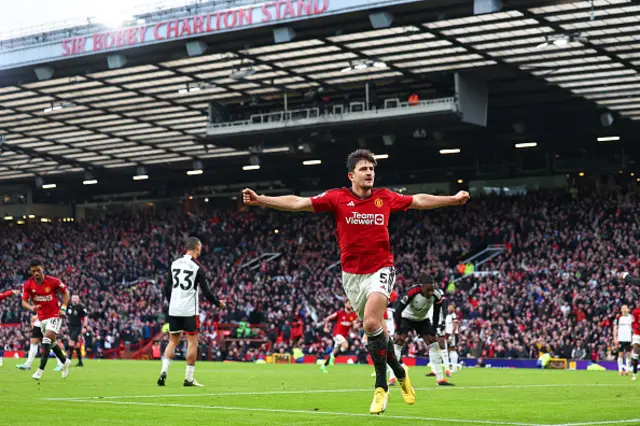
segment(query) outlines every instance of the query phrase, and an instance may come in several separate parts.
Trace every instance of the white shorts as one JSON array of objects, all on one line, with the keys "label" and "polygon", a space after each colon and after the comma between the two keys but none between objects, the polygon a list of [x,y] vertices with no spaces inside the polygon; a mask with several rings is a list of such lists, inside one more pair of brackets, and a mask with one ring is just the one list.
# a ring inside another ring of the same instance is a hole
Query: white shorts
[{"label": "white shorts", "polygon": [[58,318],[49,318],[51,319],[46,319],[41,321],[40,327],[43,335],[45,335],[46,331],[51,331],[55,333],[56,335],[59,333],[62,323],[62,319]]},{"label": "white shorts", "polygon": [[339,334],[333,337],[333,339],[336,345],[341,345],[347,342],[347,339],[343,336]]},{"label": "white shorts", "polygon": [[389,334],[389,335],[393,340],[393,337],[395,333],[395,324],[394,319],[391,315],[389,318],[385,320],[385,325]]},{"label": "white shorts", "polygon": [[451,335],[447,335],[447,342],[449,347],[455,348],[457,345],[457,340],[458,342],[457,335],[458,334],[449,334]]},{"label": "white shorts", "polygon": [[371,293],[378,292],[384,294],[388,299],[395,283],[395,269],[392,267],[385,267],[374,273],[370,274],[353,274],[345,272],[342,273],[343,287],[347,296],[360,320],[363,320],[365,307],[368,297]]},{"label": "white shorts", "polygon": [[640,335],[638,335],[634,334],[632,338],[632,345],[640,345]]}]

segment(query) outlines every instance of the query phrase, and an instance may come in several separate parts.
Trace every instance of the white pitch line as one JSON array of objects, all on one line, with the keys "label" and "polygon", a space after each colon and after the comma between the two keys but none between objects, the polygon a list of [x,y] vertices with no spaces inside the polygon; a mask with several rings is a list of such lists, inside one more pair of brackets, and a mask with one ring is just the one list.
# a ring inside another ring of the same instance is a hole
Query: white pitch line
[{"label": "white pitch line", "polygon": [[634,418],[636,419],[619,420],[603,421],[585,422],[569,423],[565,423],[553,425],[548,426],[588,426],[599,425],[620,424],[631,423],[640,424],[640,418]]},{"label": "white pitch line", "polygon": [[[271,395],[312,394],[337,393],[372,392],[372,388],[365,388],[363,389],[335,389],[317,390],[263,391],[234,392],[218,393],[200,393],[178,394],[131,395],[127,396],[103,396],[83,397],[82,400],[101,399],[138,399],[164,397],[187,397],[232,396]],[[456,387],[440,388],[435,386],[426,388],[415,388],[415,390],[422,391],[440,391],[446,389],[446,391],[465,390],[507,389],[545,388],[558,387],[591,387],[632,386],[632,384],[531,384],[529,385],[499,385]],[[78,400],[77,396],[68,398],[42,398],[45,400],[55,401]]]},{"label": "white pitch line", "polygon": [[482,420],[451,419],[414,416],[384,415],[381,417],[374,417],[370,414],[320,411],[302,410],[274,409],[224,406],[195,405],[183,404],[148,403],[142,402],[108,401],[101,400],[71,399],[67,402],[94,403],[101,403],[121,405],[147,406],[162,407],[193,408],[199,409],[237,411],[282,413],[293,414],[318,415],[348,417],[365,417],[377,419],[394,419],[415,420],[437,422],[443,422],[469,424],[497,425],[514,426],[547,426],[539,424],[514,422],[509,422]]}]

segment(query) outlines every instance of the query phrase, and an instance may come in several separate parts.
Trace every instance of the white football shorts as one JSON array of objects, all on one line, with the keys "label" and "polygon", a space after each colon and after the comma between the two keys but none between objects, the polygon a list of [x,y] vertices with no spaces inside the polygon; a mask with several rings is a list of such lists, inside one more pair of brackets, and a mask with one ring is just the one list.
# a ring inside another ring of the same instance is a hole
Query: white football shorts
[{"label": "white football shorts", "polygon": [[395,333],[395,324],[393,316],[392,317],[393,312],[389,312],[388,319],[385,320],[385,325],[387,329],[389,335],[393,340],[393,337]]},{"label": "white football shorts", "polygon": [[41,321],[40,326],[43,336],[47,331],[51,331],[53,332],[57,335],[59,332],[62,324],[62,320],[59,318],[50,318]]},{"label": "white football shorts", "polygon": [[366,302],[370,294],[377,292],[384,294],[388,299],[395,283],[396,276],[394,267],[385,267],[374,273],[368,274],[352,274],[343,271],[342,275],[343,283],[343,288],[347,296],[360,320],[363,320]]},{"label": "white football shorts", "polygon": [[338,334],[334,336],[333,339],[336,345],[340,346],[348,341],[347,340],[343,335]]}]

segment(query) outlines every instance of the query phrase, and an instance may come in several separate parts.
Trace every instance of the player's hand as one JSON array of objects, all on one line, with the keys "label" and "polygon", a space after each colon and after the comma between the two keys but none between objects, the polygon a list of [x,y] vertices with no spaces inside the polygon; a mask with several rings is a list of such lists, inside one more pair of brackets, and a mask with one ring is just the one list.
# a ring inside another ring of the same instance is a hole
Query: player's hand
[{"label": "player's hand", "polygon": [[470,194],[466,191],[460,191],[455,195],[453,196],[454,204],[455,205],[464,205],[470,198]]},{"label": "player's hand", "polygon": [[621,272],[617,274],[617,276],[619,279],[624,281],[629,274],[629,272]]},{"label": "player's hand", "polygon": [[261,204],[259,201],[259,197],[252,189],[246,188],[242,191],[243,197],[243,203],[247,205],[254,206],[260,206]]},{"label": "player's hand", "polygon": [[40,308],[40,305],[33,305],[32,308],[33,308],[33,312],[37,312]]},{"label": "player's hand", "polygon": [[225,309],[226,307],[226,305],[224,301],[220,300],[219,305],[218,303],[218,308],[221,309]]},{"label": "player's hand", "polygon": [[61,318],[65,318],[66,316],[67,315],[65,310],[60,309],[59,312],[59,317]]},{"label": "player's hand", "polygon": [[20,290],[12,290],[12,292],[14,295],[18,295],[20,294]]}]

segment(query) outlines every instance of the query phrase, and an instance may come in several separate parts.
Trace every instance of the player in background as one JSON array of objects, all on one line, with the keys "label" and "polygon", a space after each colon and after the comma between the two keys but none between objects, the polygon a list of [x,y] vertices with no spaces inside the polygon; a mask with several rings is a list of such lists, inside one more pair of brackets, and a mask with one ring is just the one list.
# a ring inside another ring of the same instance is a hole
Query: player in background
[{"label": "player in background", "polygon": [[[618,354],[618,368],[620,377],[624,374],[629,375],[630,370],[631,350],[631,346],[633,331],[632,327],[633,321],[633,317],[630,313],[629,308],[626,304],[621,307],[621,314],[618,315],[614,323],[614,347],[617,348]],[[626,366],[624,362],[626,354]]]},{"label": "player in background", "polygon": [[[16,367],[21,370],[30,370],[33,362],[38,352],[38,347],[44,337],[43,333],[42,335],[41,324],[37,315],[33,315],[30,319],[31,331],[30,349],[29,349],[27,361],[23,364],[17,364]],[[62,371],[63,365],[61,361],[56,356],[57,365],[54,371]]]},{"label": "player in background", "polygon": [[69,359],[72,359],[74,350],[76,352],[78,360],[77,367],[83,367],[81,348],[82,342],[81,342],[88,320],[87,311],[81,303],[78,295],[73,295],[71,298],[71,303],[68,307],[67,311],[67,315],[69,323],[69,328],[70,338],[68,344],[67,351]]},{"label": "player in background", "polygon": [[327,366],[333,366],[335,362],[335,357],[337,353],[347,351],[349,346],[348,339],[352,328],[356,327],[358,318],[354,311],[350,302],[346,300],[344,309],[329,315],[324,322],[324,328],[327,332],[329,329],[329,322],[336,320],[335,323],[333,333],[334,346],[330,356],[321,367],[321,369],[324,373],[328,373]]},{"label": "player in background", "polygon": [[454,196],[435,196],[426,194],[402,195],[385,188],[374,188],[376,161],[374,154],[370,150],[360,149],[351,153],[347,159],[347,176],[351,183],[351,187],[330,190],[311,198],[292,195],[272,197],[257,194],[249,188],[243,190],[243,202],[248,205],[266,207],[278,210],[297,212],[303,211],[316,213],[333,212],[336,224],[336,236],[340,250],[343,287],[359,318],[363,323],[363,328],[368,340],[367,349],[372,359],[376,372],[374,397],[369,410],[371,414],[379,414],[385,411],[389,396],[386,375],[387,364],[392,368],[399,381],[403,398],[407,404],[415,404],[415,393],[407,373],[396,358],[392,339],[388,336],[384,326],[384,316],[395,281],[394,259],[391,253],[388,228],[390,213],[413,209],[426,210],[465,204],[469,198],[469,194],[463,190]]},{"label": "player in background", "polygon": [[[632,356],[631,354],[632,361],[633,373],[632,380],[637,380],[637,371],[640,358],[640,306],[632,311],[633,321],[632,327],[633,331],[632,340]],[[617,274],[618,278],[629,284],[636,286],[640,286],[640,278],[635,277],[630,273],[625,271]]]},{"label": "player in background", "polygon": [[633,310],[632,314],[633,318],[633,322],[632,329],[633,327],[632,344],[632,360],[633,374],[632,379],[633,381],[637,380],[637,374],[638,366],[640,358],[640,307],[638,307]]},{"label": "player in background", "polygon": [[[449,369],[449,355],[444,327],[445,322],[444,313],[444,302],[443,302],[439,312],[440,312],[437,323],[435,322],[436,339],[440,349],[440,354],[442,358],[442,368],[444,369],[444,373],[447,377],[451,377],[452,373]],[[434,367],[434,363],[429,363],[431,371],[424,375],[428,377],[437,377]],[[428,315],[430,318],[434,313],[435,305],[433,305]]]},{"label": "player in background", "polygon": [[[61,328],[62,320],[66,315],[67,306],[70,298],[70,294],[66,286],[57,278],[44,274],[44,262],[38,258],[31,260],[29,271],[31,278],[26,281],[23,288],[22,307],[37,313],[43,336],[42,342],[40,367],[32,376],[35,380],[40,380],[46,366],[50,349],[63,364],[62,373],[63,380],[68,376],[71,361],[66,358],[61,349],[56,343],[58,334]],[[63,295],[62,305],[59,304],[56,292]]]},{"label": "player in background", "polygon": [[[390,293],[389,303],[384,316],[386,331],[392,340],[395,335],[395,329],[396,329],[394,317],[395,311],[395,304],[398,298],[398,293],[394,290]],[[402,346],[394,344],[394,352],[396,358],[405,369],[407,367],[402,362]],[[391,367],[387,365],[387,371],[389,375],[389,379],[388,384],[392,386],[396,386],[397,380],[396,375]]]},{"label": "player in background", "polygon": [[408,334],[412,329],[428,345],[430,362],[437,378],[437,384],[441,386],[454,386],[444,379],[441,349],[436,334],[441,316],[441,309],[444,298],[444,293],[435,287],[434,280],[431,275],[422,273],[419,280],[420,284],[410,288],[405,296],[401,298],[396,308],[395,320],[399,327],[396,336],[396,343],[403,346],[408,338]]},{"label": "player in background", "polygon": [[459,327],[459,322],[454,304],[450,304],[448,307],[448,312],[445,321],[445,334],[448,346],[449,358],[451,365],[450,371],[456,374],[458,365],[458,355],[457,350]]},{"label": "player in background", "polygon": [[441,306],[439,320],[436,326],[436,335],[441,351],[442,362],[446,377],[451,377],[450,366],[448,343],[446,336],[445,329],[445,323],[444,304]]},{"label": "player in background", "polygon": [[[9,290],[2,293],[0,293],[0,301],[13,295],[19,295],[21,291],[17,290]],[[0,367],[2,367],[3,363],[4,350],[0,346]]]},{"label": "player in background", "polygon": [[176,348],[180,341],[183,330],[187,336],[186,372],[183,386],[203,386],[194,379],[195,364],[197,356],[200,323],[199,314],[199,303],[198,290],[200,289],[207,300],[219,308],[224,310],[225,304],[213,295],[207,283],[204,266],[197,261],[202,251],[202,245],[199,239],[190,236],[185,243],[186,254],[172,263],[165,284],[164,292],[169,302],[169,314],[168,318],[170,335],[169,342],[165,350],[160,377],[156,383],[160,386],[165,386],[168,370]]}]

